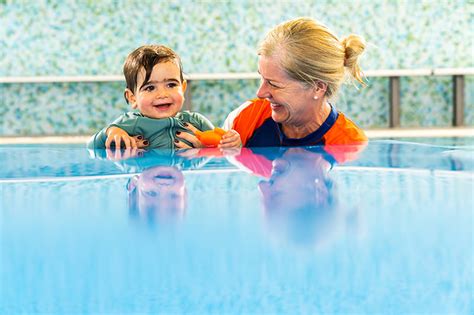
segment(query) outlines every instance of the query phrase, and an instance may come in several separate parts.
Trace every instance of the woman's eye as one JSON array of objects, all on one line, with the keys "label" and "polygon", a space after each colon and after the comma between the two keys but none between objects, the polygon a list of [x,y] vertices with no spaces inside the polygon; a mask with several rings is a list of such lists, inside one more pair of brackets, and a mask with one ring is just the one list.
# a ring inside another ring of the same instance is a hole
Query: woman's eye
[{"label": "woman's eye", "polygon": [[279,88],[279,87],[270,81],[262,78],[261,80],[267,84],[272,88]]},{"label": "woman's eye", "polygon": [[270,82],[268,82],[269,85],[274,88],[280,88],[278,86]]}]

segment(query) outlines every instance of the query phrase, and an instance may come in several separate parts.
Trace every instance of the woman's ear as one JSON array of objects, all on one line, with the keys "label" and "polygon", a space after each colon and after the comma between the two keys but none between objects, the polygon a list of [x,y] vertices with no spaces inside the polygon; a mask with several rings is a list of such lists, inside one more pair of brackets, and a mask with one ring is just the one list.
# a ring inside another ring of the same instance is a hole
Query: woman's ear
[{"label": "woman's ear", "polygon": [[324,93],[327,89],[327,84],[323,82],[319,81],[318,81],[316,85],[316,87],[324,91]]},{"label": "woman's ear", "polygon": [[131,105],[132,109],[137,109],[136,98],[134,94],[129,88],[125,89],[124,95],[128,103]]},{"label": "woman's ear", "polygon": [[314,86],[315,99],[324,97],[325,94],[327,90],[327,84],[323,82],[319,81],[318,80]]}]

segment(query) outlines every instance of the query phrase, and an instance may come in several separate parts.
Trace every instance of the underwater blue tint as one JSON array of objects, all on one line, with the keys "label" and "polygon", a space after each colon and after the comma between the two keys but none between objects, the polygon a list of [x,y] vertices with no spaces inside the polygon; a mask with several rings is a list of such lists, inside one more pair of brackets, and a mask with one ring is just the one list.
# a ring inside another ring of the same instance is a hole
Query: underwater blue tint
[{"label": "underwater blue tint", "polygon": [[154,150],[126,160],[110,160],[116,156],[103,151],[89,152],[81,146],[0,146],[0,259],[0,314],[35,313],[156,313],[230,314],[255,313],[300,314],[333,313],[399,314],[404,313],[473,314],[473,275],[474,147],[470,140],[461,145],[433,145],[394,141],[373,141],[357,155],[342,155],[338,151],[317,147],[244,150],[223,155],[215,150],[193,150],[178,154],[168,150]]}]

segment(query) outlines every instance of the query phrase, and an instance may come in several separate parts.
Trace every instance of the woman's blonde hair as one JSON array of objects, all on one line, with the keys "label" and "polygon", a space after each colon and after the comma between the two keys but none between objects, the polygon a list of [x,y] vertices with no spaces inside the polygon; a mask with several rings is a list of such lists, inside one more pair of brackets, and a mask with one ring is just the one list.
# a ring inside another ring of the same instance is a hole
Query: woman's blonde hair
[{"label": "woman's blonde hair", "polygon": [[340,40],[325,26],[309,18],[297,18],[280,24],[270,31],[261,43],[258,51],[259,55],[268,56],[278,56],[282,67],[290,77],[304,83],[309,86],[313,86],[319,82],[327,84],[326,96],[330,98],[336,95],[338,89],[345,78],[346,70],[358,82],[365,86],[358,60],[365,48],[364,40],[357,35],[352,34]]}]

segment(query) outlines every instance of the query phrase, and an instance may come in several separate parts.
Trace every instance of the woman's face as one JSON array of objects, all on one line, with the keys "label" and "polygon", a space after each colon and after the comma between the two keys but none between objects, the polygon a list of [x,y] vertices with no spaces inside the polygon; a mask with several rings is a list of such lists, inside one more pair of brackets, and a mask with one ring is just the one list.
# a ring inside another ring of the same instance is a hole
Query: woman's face
[{"label": "woman's face", "polygon": [[257,92],[257,96],[268,100],[271,104],[272,118],[275,122],[287,125],[301,126],[314,119],[316,107],[314,98],[315,92],[314,88],[308,87],[300,82],[290,78],[285,72],[280,65],[278,56],[259,56],[259,61],[258,70],[261,76],[261,83]]}]

